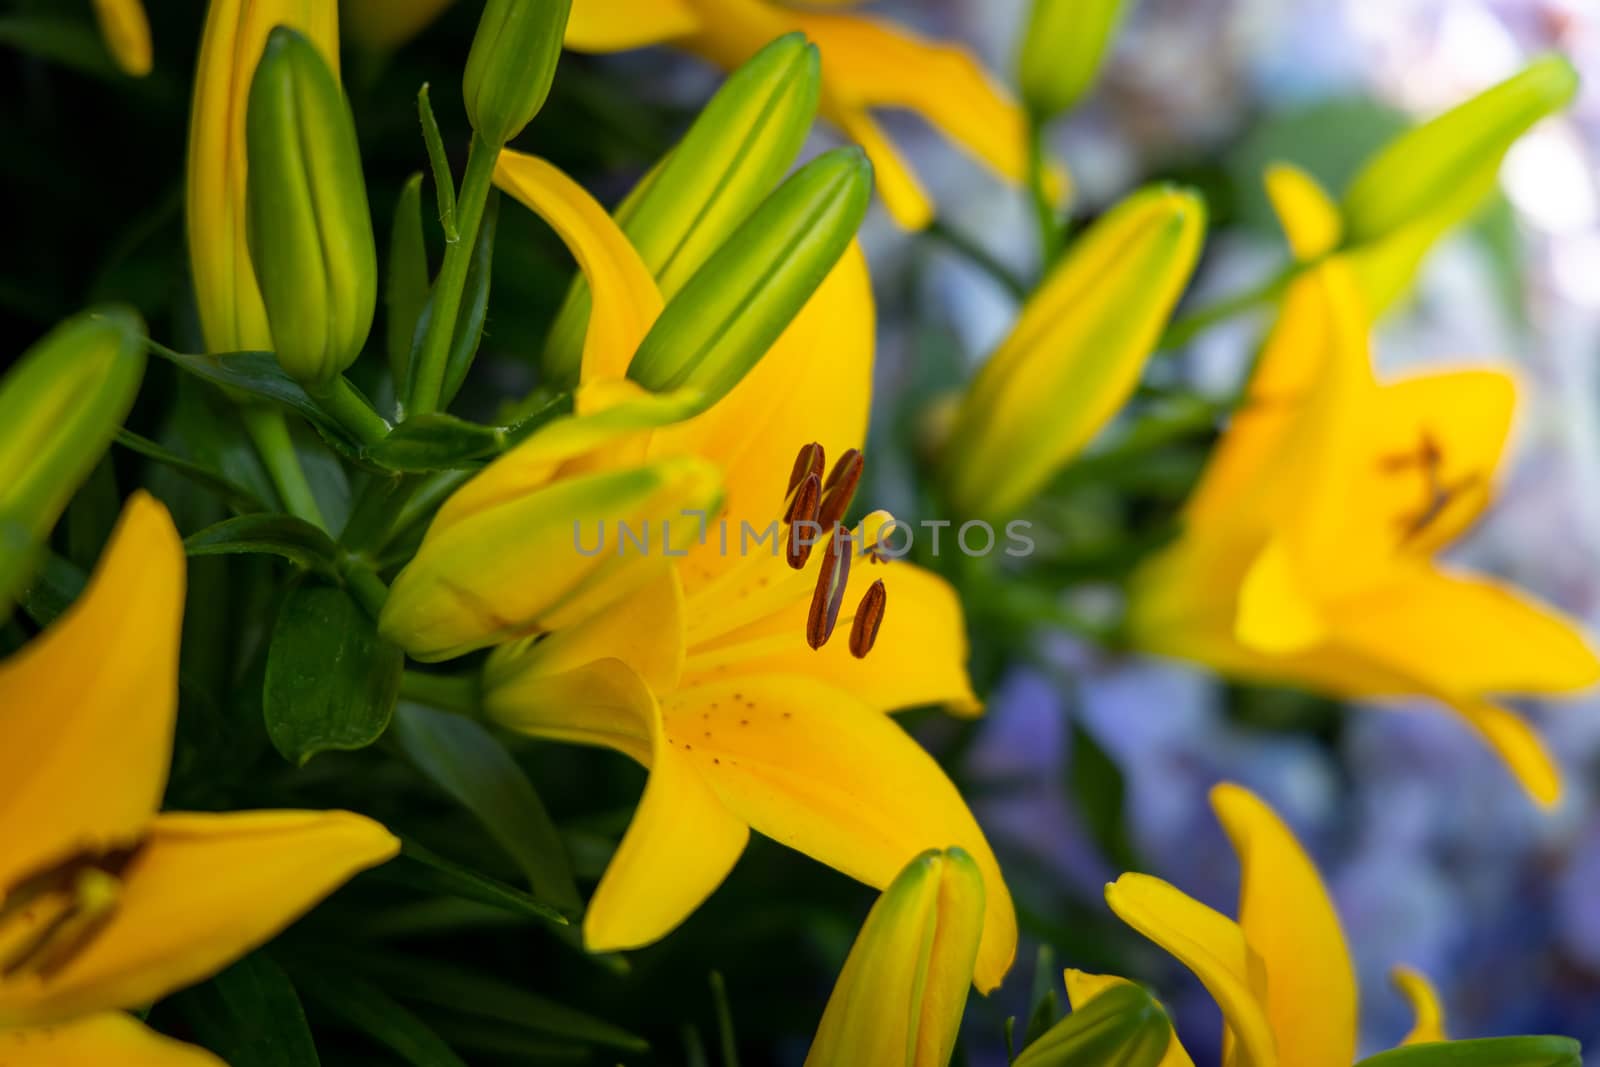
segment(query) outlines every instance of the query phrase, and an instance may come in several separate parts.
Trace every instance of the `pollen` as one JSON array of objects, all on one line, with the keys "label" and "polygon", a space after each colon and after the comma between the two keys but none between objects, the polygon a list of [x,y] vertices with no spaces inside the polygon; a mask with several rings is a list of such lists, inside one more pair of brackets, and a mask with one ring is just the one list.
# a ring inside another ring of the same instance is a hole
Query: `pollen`
[{"label": "pollen", "polygon": [[813,651],[822,648],[830,638],[837,624],[840,609],[848,582],[852,549],[852,536],[841,527],[836,527],[825,551],[821,571],[813,595],[807,621],[806,639]]}]

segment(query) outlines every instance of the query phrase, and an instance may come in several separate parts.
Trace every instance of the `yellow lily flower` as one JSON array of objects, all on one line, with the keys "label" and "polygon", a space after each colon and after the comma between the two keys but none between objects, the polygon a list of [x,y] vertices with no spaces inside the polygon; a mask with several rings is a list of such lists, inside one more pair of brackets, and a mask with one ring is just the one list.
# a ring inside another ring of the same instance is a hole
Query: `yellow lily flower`
[{"label": "yellow lily flower", "polygon": [[[1338,916],[1317,870],[1287,826],[1263,800],[1238,785],[1223,784],[1213,788],[1210,801],[1241,863],[1241,887],[1237,921],[1191,898],[1162,879],[1127,872],[1105,890],[1109,906],[1126,923],[1171,954],[1196,974],[1222,1010],[1225,1025],[1223,1063],[1230,1067],[1348,1067],[1356,1061],[1358,994],[1356,977]],[[1412,1003],[1418,1022],[1403,1044],[1445,1041],[1437,995],[1424,977],[1408,969],[1396,969],[1397,985]],[[1068,971],[1068,997],[1076,1008],[1123,979]],[[1192,1061],[1175,1036],[1160,1067],[1192,1067]]]},{"label": "yellow lily flower", "polygon": [[99,567],[78,602],[42,635],[0,666],[0,835],[7,844],[0,856],[0,1063],[24,1049],[30,1064],[218,1064],[211,1054],[161,1038],[117,1010],[142,1005],[203,979],[264,942],[359,871],[393,857],[399,842],[379,825],[355,813],[294,811],[197,814],[157,812],[167,779],[177,702],[178,646],[184,590],[184,549],[168,514],[154,499],[140,492],[131,497]]},{"label": "yellow lily flower", "polygon": [[208,11],[198,60],[190,127],[187,172],[186,217],[191,269],[201,327],[208,352],[261,351],[273,349],[272,337],[247,245],[246,158],[246,114],[252,78],[272,28],[283,24],[309,37],[336,74],[339,70],[337,5],[327,0],[213,0]]},{"label": "yellow lily flower", "polygon": [[[1015,914],[992,852],[963,801],[937,764],[882,712],[934,703],[968,715],[980,710],[965,670],[967,648],[959,602],[946,582],[908,563],[864,558],[884,519],[864,523],[851,546],[816,551],[795,570],[774,533],[791,493],[795,454],[813,443],[800,479],[824,468],[822,453],[844,458],[845,482],[858,477],[872,374],[874,312],[864,258],[851,249],[768,353],[722,400],[691,420],[627,442],[659,460],[698,456],[723,470],[724,508],[706,519],[706,535],[627,602],[539,640],[527,639],[496,649],[485,670],[485,709],[500,724],[532,735],[614,748],[652,770],[639,810],[588,909],[584,939],[595,950],[633,947],[657,940],[681,923],[727,876],[753,828],[874,886],[885,887],[911,858],[929,848],[961,847],[975,859],[988,889],[985,930],[976,979],[984,991],[998,984],[1016,952]],[[619,377],[661,307],[654,280],[616,224],[582,189],[541,160],[506,152],[496,179],[503,189],[550,222],[583,268],[595,303],[585,343],[583,378],[592,388]],[[741,544],[746,527],[768,536],[761,544]],[[827,513],[818,475],[813,514]],[[851,628],[850,640],[825,640],[836,626]],[[842,604],[859,605],[854,618],[840,616]]]},{"label": "yellow lily flower", "polygon": [[1026,120],[1019,105],[962,47],[924,40],[890,24],[859,14],[816,10],[763,0],[574,0],[566,38],[567,47],[582,52],[611,52],[664,42],[694,53],[727,70],[736,68],[771,40],[797,30],[818,45],[822,56],[822,113],[862,146],[873,164],[878,189],[889,212],[906,229],[923,229],[933,220],[935,210],[917,178],[870,113],[873,108],[912,109],[1006,179],[1021,182],[1026,172]]},{"label": "yellow lily flower", "polygon": [[106,45],[118,67],[132,77],[143,77],[151,71],[153,61],[150,28],[141,0],[94,0],[94,10]]},{"label": "yellow lily flower", "polygon": [[[1242,408],[1226,432],[1186,512],[1184,535],[1135,575],[1129,625],[1134,642],[1145,649],[1197,661],[1239,677],[1300,684],[1348,698],[1426,695],[1449,705],[1488,741],[1533,798],[1547,806],[1560,798],[1560,773],[1530,726],[1495,702],[1503,695],[1569,693],[1600,682],[1600,661],[1572,621],[1494,580],[1441,566],[1432,556],[1462,533],[1489,503],[1515,405],[1515,384],[1504,372],[1482,369],[1430,372],[1379,383],[1371,365],[1367,317],[1352,268],[1341,255],[1306,269],[1291,286]],[[1324,243],[1327,223],[1313,203],[1310,215],[1285,214],[1285,225],[1296,248]]]}]

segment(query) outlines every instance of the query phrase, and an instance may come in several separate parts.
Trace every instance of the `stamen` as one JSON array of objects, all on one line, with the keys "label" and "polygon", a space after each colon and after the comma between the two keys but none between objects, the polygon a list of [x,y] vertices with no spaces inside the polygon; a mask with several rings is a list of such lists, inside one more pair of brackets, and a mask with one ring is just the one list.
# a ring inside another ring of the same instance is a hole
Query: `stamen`
[{"label": "stamen", "polygon": [[825,493],[819,518],[824,530],[829,530],[842,521],[859,486],[864,469],[864,460],[859,450],[851,449],[844,454],[833,468],[823,486]]},{"label": "stamen", "polygon": [[812,473],[820,479],[826,467],[824,448],[820,443],[814,442],[800,448],[791,472],[786,489],[786,496],[792,495],[805,476]]},{"label": "stamen", "polygon": [[46,977],[70,963],[109,921],[121,896],[120,875],[134,854],[135,848],[98,855],[79,855],[43,873],[24,880],[6,894],[0,912],[0,946],[0,979],[26,973]]},{"label": "stamen", "polygon": [[806,637],[809,645],[814,651],[822,648],[832,635],[836,625],[849,576],[853,538],[850,532],[841,527],[835,527],[828,544],[808,615]]},{"label": "stamen", "polygon": [[786,561],[792,569],[800,570],[805,567],[818,536],[823,528],[818,522],[821,500],[821,484],[817,475],[813,473],[807,475],[795,490],[784,518],[785,523],[790,523],[786,546]]},{"label": "stamen", "polygon": [[874,582],[864,595],[859,605],[852,625],[849,646],[852,655],[859,659],[865,658],[874,646],[886,609],[886,591],[882,579]]}]

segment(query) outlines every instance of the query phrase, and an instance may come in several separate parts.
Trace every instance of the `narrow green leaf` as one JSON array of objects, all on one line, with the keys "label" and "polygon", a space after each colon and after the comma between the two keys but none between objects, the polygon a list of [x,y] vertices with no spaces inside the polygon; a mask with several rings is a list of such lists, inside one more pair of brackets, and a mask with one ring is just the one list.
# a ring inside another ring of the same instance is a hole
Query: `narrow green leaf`
[{"label": "narrow green leaf", "polygon": [[401,883],[425,893],[435,893],[488,905],[519,916],[565,926],[570,921],[558,911],[524,891],[438,855],[413,841],[405,840],[400,859],[378,869],[374,876]]},{"label": "narrow green leaf", "polygon": [[440,1037],[412,1012],[391,998],[373,983],[347,975],[332,977],[319,967],[312,966],[296,972],[297,980],[308,996],[352,1028],[367,1035],[393,1052],[403,1061],[416,1067],[466,1067],[465,1063]]},{"label": "narrow green leaf", "polygon": [[484,208],[472,257],[470,261],[447,359],[442,404],[447,405],[454,398],[463,383],[479,348],[487,313],[500,202],[500,192],[491,189]]},{"label": "narrow green leaf", "polygon": [[409,758],[426,776],[473,814],[526,875],[533,895],[568,915],[578,914],[581,904],[569,861],[556,828],[545,807],[523,771],[492,735],[473,720],[407,703],[401,706],[395,722],[395,736]]},{"label": "narrow green leaf", "polygon": [[222,472],[186,458],[157,443],[125,429],[120,429],[114,439],[117,444],[179,473],[189,480],[218,494],[235,510],[250,512],[267,511],[267,507],[252,491],[232,481]]},{"label": "narrow green leaf", "polygon": [[217,975],[210,981],[177,995],[177,1004],[202,1044],[224,1058],[231,1067],[316,1067],[320,1062],[300,1001],[286,973],[264,952],[258,950]]},{"label": "narrow green leaf", "polygon": [[400,650],[381,639],[369,614],[342,588],[307,583],[290,591],[280,608],[268,653],[262,701],[266,728],[273,745],[288,760],[300,766],[321,751],[359,749],[376,741],[387,729],[397,700],[404,658]]},{"label": "narrow green leaf", "polygon": [[1028,1024],[1023,1039],[1025,1044],[1030,1044],[1050,1029],[1056,1023],[1059,1013],[1058,997],[1055,991],[1060,972],[1054,952],[1048,944],[1042,944],[1037,948],[1032,987],[1032,1005]]},{"label": "narrow green leaf", "polygon": [[239,516],[207,527],[189,536],[184,542],[187,555],[193,557],[238,554],[268,554],[283,557],[303,569],[336,578],[338,549],[325,532],[306,521],[287,514],[266,513]]},{"label": "narrow green leaf", "polygon": [[1357,1067],[1581,1067],[1582,1053],[1580,1042],[1560,1036],[1524,1036],[1417,1044],[1391,1050],[1360,1061]]},{"label": "narrow green leaf", "polygon": [[1131,843],[1125,816],[1126,783],[1120,769],[1099,744],[1074,716],[1071,724],[1068,790],[1079,818],[1108,861],[1118,870],[1137,870],[1139,865]]},{"label": "narrow green leaf", "polygon": [[726,982],[719,971],[711,971],[709,979],[715,1010],[719,1043],[722,1060],[722,1067],[738,1067],[737,1041],[727,994]]},{"label": "narrow green leaf", "polygon": [[385,298],[385,330],[386,354],[395,386],[398,390],[407,379],[413,336],[430,288],[430,276],[421,213],[421,188],[423,176],[419,171],[406,182],[397,201],[391,229],[387,263]]},{"label": "narrow green leaf", "polygon": [[125,83],[126,79],[110,57],[95,27],[86,19],[41,15],[17,14],[0,18],[0,44],[9,45],[39,57],[63,64],[112,83]]},{"label": "narrow green leaf", "polygon": [[372,446],[366,454],[372,462],[394,471],[418,473],[478,466],[475,462],[501,451],[508,438],[504,429],[472,423],[441,412],[410,416],[394,428],[385,439]]},{"label": "narrow green leaf", "polygon": [[456,212],[456,194],[453,176],[438,125],[431,106],[429,85],[425,83],[418,94],[418,108],[425,144],[436,189],[439,217],[447,241],[453,243],[459,239],[455,218]]}]

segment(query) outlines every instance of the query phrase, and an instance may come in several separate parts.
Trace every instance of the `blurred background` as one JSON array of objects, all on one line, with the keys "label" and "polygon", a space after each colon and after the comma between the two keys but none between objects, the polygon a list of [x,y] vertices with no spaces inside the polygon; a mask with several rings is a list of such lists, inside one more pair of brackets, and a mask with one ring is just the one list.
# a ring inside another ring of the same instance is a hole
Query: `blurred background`
[{"label": "blurred background", "polygon": [[[1123,869],[1145,869],[1231,911],[1238,868],[1205,800],[1212,783],[1236,779],[1266,796],[1300,833],[1330,881],[1361,973],[1364,1052],[1393,1045],[1411,1022],[1387,975],[1398,962],[1426,971],[1441,988],[1453,1037],[1552,1031],[1580,1038],[1600,1065],[1600,698],[1529,708],[1568,771],[1569,797],[1555,814],[1541,817],[1477,740],[1436,706],[1352,710],[1300,693],[1229,686],[1188,667],[1105,654],[1073,634],[990,628],[977,634],[974,670],[992,701],[977,728],[922,714],[907,719],[971,797],[1011,878],[1027,935],[1017,968],[997,997],[968,1009],[967,1062],[1003,1064],[1002,1020],[1028,1015],[1065,966],[1121,972],[1151,984],[1170,1004],[1197,1064],[1216,1063],[1221,1020],[1197,983],[1114,921],[1100,899],[1103,884]],[[1527,135],[1505,162],[1502,198],[1430,256],[1414,297],[1382,323],[1376,345],[1383,369],[1472,358],[1513,366],[1526,387],[1514,461],[1496,508],[1454,552],[1464,563],[1508,577],[1595,625],[1600,619],[1600,11],[1592,0],[1136,0],[1107,72],[1088,104],[1052,130],[1053,150],[1072,169],[1084,218],[1152,179],[1186,180],[1206,195],[1214,227],[1188,308],[1250,288],[1274,273],[1286,255],[1259,183],[1267,162],[1295,161],[1336,189],[1370,151],[1407,122],[1453,105],[1552,48],[1569,54],[1586,80],[1575,107]],[[0,181],[7,202],[0,272],[0,332],[15,353],[67,313],[105,298],[137,303],[163,342],[199,351],[183,255],[182,182],[188,86],[204,5],[196,0],[152,2],[157,72],[138,84],[116,77],[90,44],[61,44],[62,63],[0,50]],[[431,957],[450,955],[649,1035],[661,1063],[684,1062],[712,1025],[708,992],[682,975],[724,972],[744,1063],[799,1064],[842,957],[874,894],[774,845],[757,842],[729,884],[676,936],[631,958],[631,973],[591,963],[543,932],[489,925],[439,936],[422,915],[372,913],[361,920]],[[881,310],[869,500],[918,520],[919,447],[940,394],[959,385],[1010,325],[1016,302],[968,245],[1023,278],[1038,270],[1025,194],[1002,184],[916,120],[886,117],[943,211],[938,231],[907,235],[874,208],[865,236]],[[551,157],[612,205],[681,131],[717,77],[692,59],[654,50],[603,59],[566,57],[550,104],[515,146]],[[1052,531],[1043,563],[1085,618],[1100,610],[1129,549],[1126,531],[1180,504],[1210,441],[1204,429],[1139,464],[1061,486],[1039,506]],[[345,56],[381,242],[399,185],[424,162],[413,97],[426,80],[457,163],[466,140],[458,83],[477,8],[463,3],[387,62]],[[485,350],[461,410],[484,417],[537,384],[537,352],[572,263],[527,212],[503,211]],[[565,828],[579,874],[596,876],[637,797],[643,774],[609,754],[528,744],[519,754]],[[932,36],[965,41],[1009,81],[1024,0],[883,0],[869,9]],[[1166,394],[1222,397],[1235,390],[1265,322],[1249,315],[1208,331],[1151,375]],[[133,428],[152,437],[177,385],[169,368],[155,365]],[[367,762],[319,760],[318,801],[358,795]],[[410,815],[409,835],[466,850],[478,845],[441,802],[432,822]],[[372,1062],[356,1040],[336,1063]],[[23,1],[15,11],[53,10],[58,0]],[[252,763],[238,759],[244,797]],[[484,1062],[547,1062],[488,1054]]]}]

